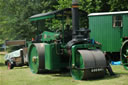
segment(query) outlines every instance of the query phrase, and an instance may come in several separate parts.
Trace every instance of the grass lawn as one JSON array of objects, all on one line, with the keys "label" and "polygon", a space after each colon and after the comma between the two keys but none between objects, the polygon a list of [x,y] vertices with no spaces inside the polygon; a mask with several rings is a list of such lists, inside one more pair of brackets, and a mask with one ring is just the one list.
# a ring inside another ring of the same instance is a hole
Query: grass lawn
[{"label": "grass lawn", "polygon": [[112,66],[112,67],[114,71],[117,75],[115,76],[105,76],[105,78],[96,80],[85,80],[83,81],[75,80],[71,77],[69,73],[59,73],[43,74],[33,74],[27,66],[21,67],[16,67],[12,70],[7,70],[7,66],[4,65],[3,55],[0,55],[0,85],[128,85],[128,71],[127,71],[121,66],[120,65],[116,66]]}]

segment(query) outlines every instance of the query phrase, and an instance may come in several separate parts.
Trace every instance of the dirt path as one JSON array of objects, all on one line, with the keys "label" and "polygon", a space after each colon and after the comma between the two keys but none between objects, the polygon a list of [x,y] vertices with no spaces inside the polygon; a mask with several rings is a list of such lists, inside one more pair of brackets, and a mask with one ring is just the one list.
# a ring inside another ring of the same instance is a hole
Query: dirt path
[{"label": "dirt path", "polygon": [[3,55],[7,53],[8,52],[0,52],[1,55]]}]

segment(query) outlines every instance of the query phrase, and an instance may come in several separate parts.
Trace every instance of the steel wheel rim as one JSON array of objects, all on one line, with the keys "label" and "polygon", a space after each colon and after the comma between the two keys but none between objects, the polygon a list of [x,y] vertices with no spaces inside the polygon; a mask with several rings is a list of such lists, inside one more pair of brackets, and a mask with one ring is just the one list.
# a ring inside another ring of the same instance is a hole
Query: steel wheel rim
[{"label": "steel wheel rim", "polygon": [[121,60],[123,65],[126,70],[128,70],[128,40],[127,40],[122,44],[121,51]]},{"label": "steel wheel rim", "polygon": [[39,57],[36,47],[33,45],[30,46],[29,57],[29,64],[30,68],[33,73],[38,73],[39,63]]},{"label": "steel wheel rim", "polygon": [[[71,68],[71,74],[74,79],[78,80],[82,80],[84,76],[85,72],[85,70],[80,70],[83,69],[85,66],[84,65],[82,56],[77,52],[76,63],[77,67],[81,68],[79,69],[75,69]],[[72,66],[72,62],[71,60],[71,64]]]},{"label": "steel wheel rim", "polygon": [[11,69],[11,63],[8,62],[8,69]]}]

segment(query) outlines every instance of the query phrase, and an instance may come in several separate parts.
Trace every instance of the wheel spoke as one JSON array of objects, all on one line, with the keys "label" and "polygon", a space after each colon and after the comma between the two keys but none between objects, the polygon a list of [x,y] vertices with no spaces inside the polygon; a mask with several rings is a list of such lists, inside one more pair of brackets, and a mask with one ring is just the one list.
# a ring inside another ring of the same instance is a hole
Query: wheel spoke
[{"label": "wheel spoke", "polygon": [[120,55],[122,63],[122,64],[127,71],[128,69],[128,40],[125,40],[127,41],[123,41],[125,42],[123,43],[121,48]]}]

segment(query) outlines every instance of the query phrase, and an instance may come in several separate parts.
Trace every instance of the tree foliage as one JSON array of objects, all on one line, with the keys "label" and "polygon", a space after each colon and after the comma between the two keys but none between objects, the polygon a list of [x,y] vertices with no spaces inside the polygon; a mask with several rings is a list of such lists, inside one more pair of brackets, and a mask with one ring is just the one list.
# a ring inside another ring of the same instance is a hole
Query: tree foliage
[{"label": "tree foliage", "polygon": [[52,0],[0,0],[0,29],[1,36],[0,37],[3,40],[20,39],[26,39],[24,38],[30,39],[35,33],[37,28],[32,26],[30,22],[29,21],[29,17],[35,14],[43,12],[46,12],[52,9],[54,9],[52,5],[56,3],[56,1],[54,0],[50,1]]},{"label": "tree foliage", "polygon": [[[34,36],[36,35],[37,28],[32,25],[29,21],[29,17],[33,15],[38,13],[47,12],[53,10],[57,10],[65,8],[71,8],[71,6],[72,0],[0,0],[0,41],[3,40],[20,39],[29,39]],[[88,13],[97,12],[101,12],[118,11],[124,11],[128,10],[128,1],[126,0],[80,0],[80,7],[78,7]],[[51,21],[55,24],[51,26],[54,28],[60,25],[56,24],[59,22],[54,20],[53,21]],[[47,28],[49,26],[47,22],[46,25]],[[39,29],[42,30],[43,27]],[[87,19],[86,20],[87,22]]]},{"label": "tree foliage", "polygon": [[110,11],[124,11],[128,10],[128,1],[126,0],[109,0],[110,8],[111,8]]}]

